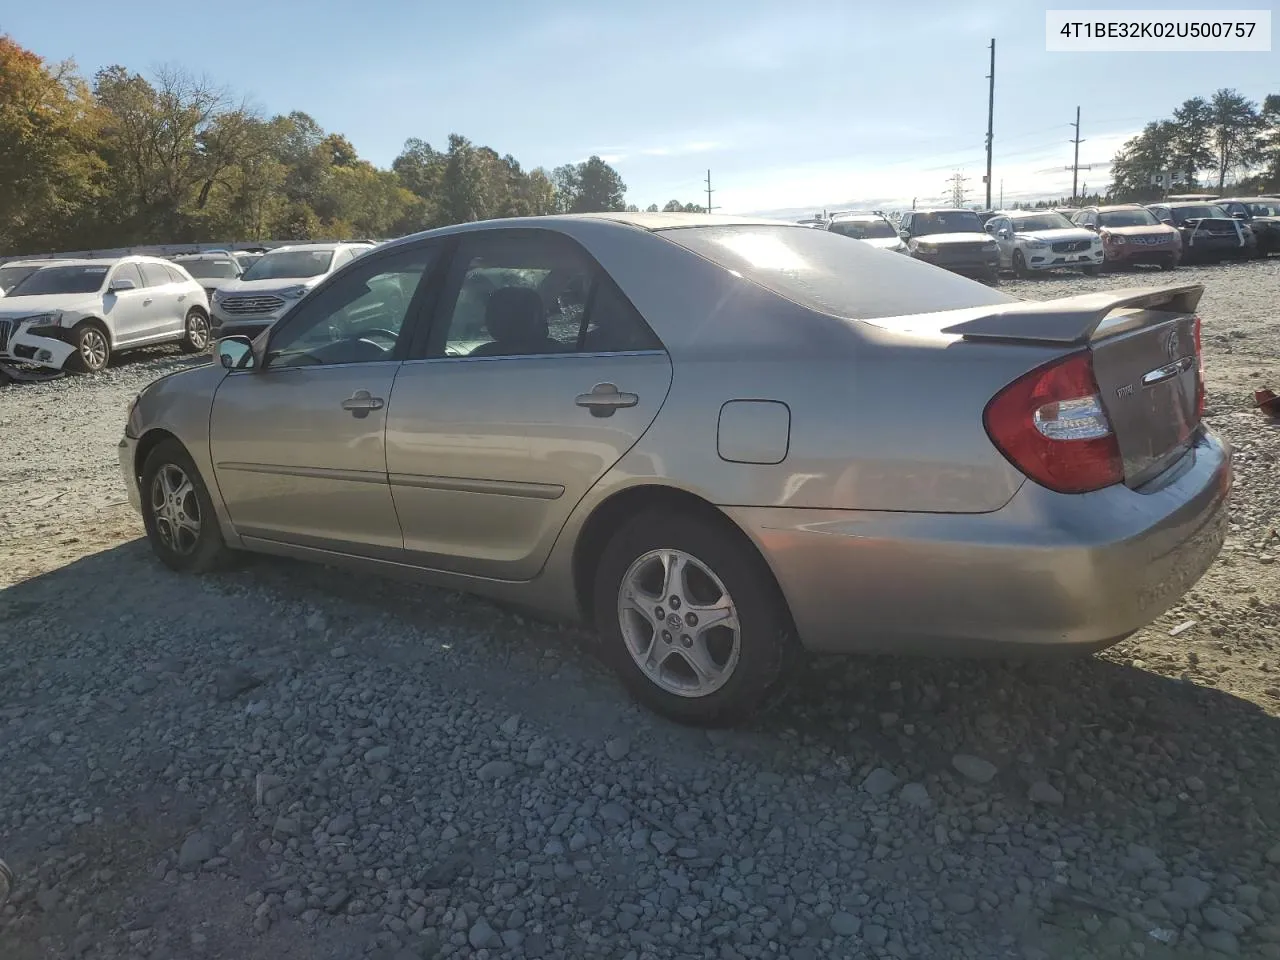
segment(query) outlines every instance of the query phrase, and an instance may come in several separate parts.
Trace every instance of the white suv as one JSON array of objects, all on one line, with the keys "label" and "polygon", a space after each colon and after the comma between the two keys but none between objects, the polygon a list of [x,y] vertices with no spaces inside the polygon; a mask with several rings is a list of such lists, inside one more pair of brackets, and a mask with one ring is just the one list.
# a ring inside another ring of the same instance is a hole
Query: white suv
[{"label": "white suv", "polygon": [[212,298],[212,332],[215,339],[236,335],[252,338],[276,322],[300,299],[329,275],[373,247],[373,243],[312,243],[284,246],[268,252],[255,262],[237,279],[220,286]]},{"label": "white suv", "polygon": [[1103,265],[1105,258],[1101,239],[1098,235],[1073,223],[1060,213],[1051,211],[1036,212],[1014,211],[998,213],[987,221],[984,229],[997,241],[1001,269],[1011,271],[1020,278],[1032,273],[1064,268],[1081,270],[1084,274],[1093,274]]},{"label": "white suv", "polygon": [[106,259],[66,259],[37,269],[11,288],[0,302],[0,366],[54,370],[73,368],[93,373],[105,369],[115,351],[177,341],[187,353],[207,350],[209,339],[208,303],[204,289],[180,267],[155,257],[134,256]]}]

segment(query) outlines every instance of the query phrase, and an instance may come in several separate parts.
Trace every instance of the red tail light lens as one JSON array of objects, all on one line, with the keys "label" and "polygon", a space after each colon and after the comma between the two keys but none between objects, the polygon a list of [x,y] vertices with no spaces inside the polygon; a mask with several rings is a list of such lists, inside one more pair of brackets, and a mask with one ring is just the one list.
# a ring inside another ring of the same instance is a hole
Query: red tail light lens
[{"label": "red tail light lens", "polygon": [[987,405],[983,422],[993,443],[1014,466],[1040,485],[1061,493],[1085,493],[1123,481],[1123,464],[1118,443],[1104,408],[1093,371],[1091,352],[1083,351],[1038,367],[1002,389]]},{"label": "red tail light lens", "polygon": [[1203,419],[1206,403],[1205,380],[1205,374],[1201,336],[1201,318],[1197,315],[1194,319],[1193,325],[1194,335],[1194,346],[1197,366],[1196,393],[1196,422],[1199,423]]}]

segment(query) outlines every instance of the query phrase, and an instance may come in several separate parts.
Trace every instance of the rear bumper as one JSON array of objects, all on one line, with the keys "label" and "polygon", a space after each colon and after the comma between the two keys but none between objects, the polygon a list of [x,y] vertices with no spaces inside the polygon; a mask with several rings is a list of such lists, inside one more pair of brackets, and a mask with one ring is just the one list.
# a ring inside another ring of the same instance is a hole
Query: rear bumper
[{"label": "rear bumper", "polygon": [[1224,541],[1232,473],[1229,447],[1206,433],[1182,459],[1141,493],[1120,485],[1085,495],[1061,495],[1027,481],[1005,508],[986,514],[929,514],[729,507],[727,511],[760,546],[788,601],[799,634],[809,650],[834,653],[910,653],[938,656],[1097,649],[1119,640],[1153,621],[1178,601],[1212,564]]}]

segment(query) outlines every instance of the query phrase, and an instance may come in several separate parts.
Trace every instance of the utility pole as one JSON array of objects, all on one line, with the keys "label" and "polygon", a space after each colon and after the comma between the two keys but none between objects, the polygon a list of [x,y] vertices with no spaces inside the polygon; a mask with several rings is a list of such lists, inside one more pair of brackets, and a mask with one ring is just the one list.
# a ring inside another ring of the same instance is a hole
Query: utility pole
[{"label": "utility pole", "polygon": [[1003,177],[1000,181],[999,202],[999,208],[1004,210],[1003,197]]},{"label": "utility pole", "polygon": [[708,168],[706,178],[706,186],[707,202],[706,211],[709,215],[715,207],[713,207],[711,202],[713,191],[711,184],[711,172]]},{"label": "utility pole", "polygon": [[1080,107],[1077,105],[1076,115],[1076,119],[1073,125],[1075,132],[1075,136],[1072,141],[1074,145],[1074,153],[1072,170],[1073,174],[1072,203],[1075,202],[1077,195],[1077,182],[1079,167],[1079,145],[1082,141],[1080,137]]},{"label": "utility pole", "polygon": [[991,209],[992,187],[991,179],[992,175],[993,131],[994,99],[995,57],[995,38],[992,38],[990,44],[990,72],[988,76],[989,84],[988,123],[986,138],[986,174],[984,180],[986,188],[986,209]]},{"label": "utility pole", "polygon": [[966,192],[964,184],[968,178],[964,177],[958,170],[947,180],[950,185],[950,194],[953,207],[961,207],[964,205]]}]

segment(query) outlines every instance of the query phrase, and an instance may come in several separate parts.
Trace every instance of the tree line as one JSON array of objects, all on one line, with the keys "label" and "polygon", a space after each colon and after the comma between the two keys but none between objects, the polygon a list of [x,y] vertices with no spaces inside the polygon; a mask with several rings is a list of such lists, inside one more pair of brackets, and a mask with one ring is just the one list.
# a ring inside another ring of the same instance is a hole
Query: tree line
[{"label": "tree line", "polygon": [[0,34],[0,253],[221,240],[382,238],[464,221],[501,217],[625,209],[625,185],[618,172],[598,157],[552,169],[524,169],[516,159],[454,133],[442,149],[416,138],[408,140],[388,170],[362,159],[347,137],[324,129],[304,111],[268,117],[224,89],[172,67],[147,77],[120,66],[106,67],[86,81],[73,62],[51,63]]},{"label": "tree line", "polygon": [[[1113,160],[1110,199],[1149,202],[1159,199],[1164,189],[1174,193],[1209,192],[1223,193],[1230,184],[1237,193],[1273,193],[1280,189],[1280,94],[1267,95],[1261,105],[1232,89],[1223,88],[1211,96],[1188,99],[1167,118],[1149,122],[1140,133],[1126,142]],[[1172,175],[1172,183],[1163,189],[1154,179],[1160,174]]]}]

